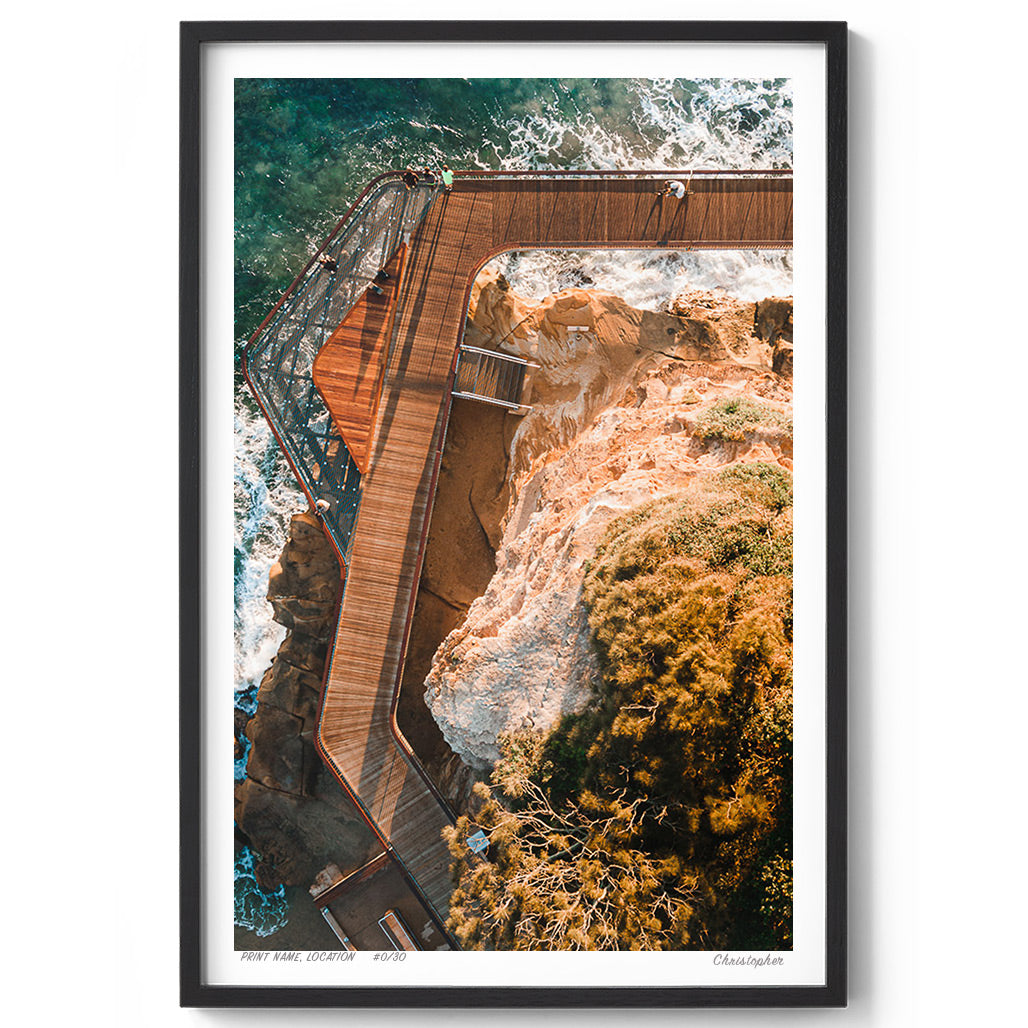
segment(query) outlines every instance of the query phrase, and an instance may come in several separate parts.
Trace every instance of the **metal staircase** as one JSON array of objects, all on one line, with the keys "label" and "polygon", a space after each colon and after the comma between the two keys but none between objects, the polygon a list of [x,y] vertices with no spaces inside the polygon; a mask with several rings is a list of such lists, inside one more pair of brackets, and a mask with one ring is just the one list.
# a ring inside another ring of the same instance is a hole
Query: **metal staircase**
[{"label": "metal staircase", "polygon": [[525,359],[498,351],[490,351],[468,346],[461,346],[452,392],[455,397],[480,401],[502,407],[514,413],[525,414],[531,408],[522,402],[527,393],[528,375],[530,369],[537,366]]}]

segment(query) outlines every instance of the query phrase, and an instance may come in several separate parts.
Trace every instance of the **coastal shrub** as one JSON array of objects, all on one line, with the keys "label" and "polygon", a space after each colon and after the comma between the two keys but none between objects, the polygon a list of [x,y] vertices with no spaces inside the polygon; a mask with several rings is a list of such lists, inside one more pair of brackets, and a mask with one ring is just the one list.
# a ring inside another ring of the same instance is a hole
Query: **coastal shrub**
[{"label": "coastal shrub", "polygon": [[792,421],[791,416],[768,405],[742,397],[732,397],[718,400],[698,416],[693,434],[701,438],[718,438],[731,441],[741,441],[750,432],[761,426],[781,429],[792,435]]},{"label": "coastal shrub", "polygon": [[[587,578],[633,579],[642,572],[658,569],[669,557],[678,560],[694,558],[713,568],[764,575],[792,575],[791,478],[786,470],[762,462],[722,471],[714,485],[702,485],[686,494],[659,500],[620,517],[599,545],[587,568]],[[598,569],[606,557],[606,570]]]},{"label": "coastal shrub", "polygon": [[772,509],[777,513],[793,505],[792,476],[780,466],[763,462],[752,462],[728,467],[718,474],[721,482],[737,485],[739,494],[751,499],[756,503]]},{"label": "coastal shrub", "polygon": [[[449,832],[456,885],[449,925],[468,948],[677,949],[784,947],[791,946],[792,694],[791,484],[787,472],[772,465],[750,465],[708,475],[683,492],[629,511],[611,523],[588,566],[582,592],[603,671],[593,702],[582,713],[564,719],[550,732],[507,735],[489,786],[479,790],[480,809]],[[488,861],[468,856],[462,840],[479,827],[491,838]]]}]

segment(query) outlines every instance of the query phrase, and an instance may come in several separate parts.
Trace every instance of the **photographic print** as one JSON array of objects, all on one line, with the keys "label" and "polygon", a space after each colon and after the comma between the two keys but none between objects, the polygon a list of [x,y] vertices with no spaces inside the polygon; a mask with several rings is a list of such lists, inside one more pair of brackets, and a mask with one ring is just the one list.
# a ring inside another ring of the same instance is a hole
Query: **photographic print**
[{"label": "photographic print", "polygon": [[[678,992],[689,986],[825,985],[824,387],[827,368],[823,287],[799,288],[794,266],[798,84],[794,74],[710,74],[711,59],[673,75],[466,75],[338,73],[222,75],[220,125],[231,124],[231,151],[223,141],[219,190],[231,202],[231,247],[218,250],[232,323],[231,372],[219,354],[221,424],[231,404],[232,502],[219,501],[232,526],[231,679],[207,675],[201,702],[232,735],[213,734],[202,788],[218,795],[218,839],[199,873],[232,885],[200,912],[235,979],[211,983],[288,993],[288,985],[330,990],[321,1002],[409,1002],[439,986],[512,986],[512,968],[531,969],[522,986],[639,984]],[[786,977],[802,961],[821,966],[821,980]],[[822,811],[799,834],[796,810]]]}]

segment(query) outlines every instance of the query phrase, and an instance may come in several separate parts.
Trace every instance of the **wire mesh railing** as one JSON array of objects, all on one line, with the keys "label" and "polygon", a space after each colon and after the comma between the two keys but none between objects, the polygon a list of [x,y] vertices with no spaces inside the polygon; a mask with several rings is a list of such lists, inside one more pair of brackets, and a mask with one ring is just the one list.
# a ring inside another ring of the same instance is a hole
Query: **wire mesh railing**
[{"label": "wire mesh railing", "polygon": [[374,181],[352,207],[249,342],[244,353],[244,373],[309,501],[319,510],[340,555],[347,560],[361,495],[361,475],[313,381],[313,363],[320,349],[371,284],[377,274],[421,222],[435,195],[435,188],[421,183],[409,189],[396,174]]},{"label": "wire mesh railing", "polygon": [[[361,475],[313,382],[312,367],[319,350],[403,242],[420,225],[440,186],[422,181],[409,188],[395,172],[373,181],[342,219],[247,345],[243,362],[244,373],[310,502],[319,509],[341,556],[347,560],[361,492]],[[702,179],[790,178],[791,169],[740,171],[702,170],[556,170],[464,170],[456,173],[458,181],[488,180],[492,182],[530,178],[544,181]],[[488,383],[483,390],[471,389],[478,397],[516,407],[507,397],[516,389],[515,374],[507,372],[507,382]],[[491,369],[499,380],[501,368]]]}]

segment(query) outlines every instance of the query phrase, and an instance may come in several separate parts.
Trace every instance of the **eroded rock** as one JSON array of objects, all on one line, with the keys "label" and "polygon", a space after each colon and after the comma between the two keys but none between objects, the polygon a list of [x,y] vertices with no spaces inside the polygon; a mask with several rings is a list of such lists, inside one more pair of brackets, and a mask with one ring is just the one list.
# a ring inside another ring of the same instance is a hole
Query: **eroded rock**
[{"label": "eroded rock", "polygon": [[623,511],[683,488],[696,473],[738,461],[765,460],[791,467],[792,433],[782,424],[761,426],[734,440],[695,434],[703,413],[725,398],[750,395],[782,415],[791,411],[791,298],[744,304],[722,294],[690,293],[676,299],[665,313],[638,311],[610,294],[573,289],[533,306],[515,294],[494,272],[476,283],[468,342],[521,354],[542,365],[533,377],[530,413],[521,419],[509,416],[508,504],[495,557],[496,573],[437,651],[425,682],[425,699],[448,744],[465,762],[481,771],[497,758],[499,733],[523,728],[550,729],[563,714],[581,710],[599,673],[580,593],[586,565],[609,522]]}]

